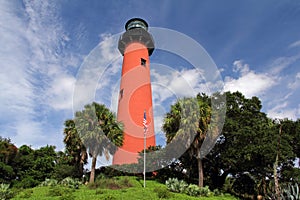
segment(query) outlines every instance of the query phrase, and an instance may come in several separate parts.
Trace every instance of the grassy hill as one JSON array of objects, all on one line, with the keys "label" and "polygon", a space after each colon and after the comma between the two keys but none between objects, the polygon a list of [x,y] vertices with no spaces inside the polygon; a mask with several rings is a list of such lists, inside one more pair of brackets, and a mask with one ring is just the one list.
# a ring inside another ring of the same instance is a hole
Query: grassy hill
[{"label": "grassy hill", "polygon": [[18,192],[18,194],[12,199],[44,200],[48,199],[69,200],[88,200],[92,199],[111,200],[157,200],[161,199],[180,200],[194,200],[198,199],[213,200],[232,200],[237,199],[229,195],[225,195],[206,197],[192,197],[185,194],[173,193],[167,190],[165,185],[152,180],[146,180],[146,188],[143,188],[143,180],[140,180],[135,177],[120,177],[116,180],[104,179],[103,181],[99,181],[92,185],[87,186],[83,185],[79,186],[79,189],[72,189],[65,186],[43,186],[37,187],[30,189],[26,189]]}]

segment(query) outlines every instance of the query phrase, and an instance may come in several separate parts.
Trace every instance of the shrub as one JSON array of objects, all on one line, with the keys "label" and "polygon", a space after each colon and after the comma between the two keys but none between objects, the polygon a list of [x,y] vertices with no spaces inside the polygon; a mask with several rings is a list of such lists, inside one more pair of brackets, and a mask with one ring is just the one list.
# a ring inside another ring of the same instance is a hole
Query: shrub
[{"label": "shrub", "polygon": [[81,182],[77,180],[75,180],[69,177],[68,177],[64,179],[60,182],[60,185],[68,187],[74,189],[78,189],[80,184],[81,184]]},{"label": "shrub", "polygon": [[222,195],[222,192],[218,189],[214,189],[213,192],[214,196],[218,196]]},{"label": "shrub", "polygon": [[64,194],[63,188],[61,188],[57,186],[53,187],[51,187],[48,192],[47,196],[55,197],[56,196],[62,196],[63,192]]},{"label": "shrub", "polygon": [[288,186],[282,189],[281,199],[282,197],[282,199],[291,200],[300,200],[300,197],[299,186],[296,182],[294,185],[290,184],[288,184]]},{"label": "shrub", "polygon": [[166,185],[169,190],[173,192],[182,193],[184,193],[186,189],[188,186],[188,185],[185,181],[181,180],[180,181],[176,178],[170,178],[166,181]]},{"label": "shrub", "polygon": [[0,184],[0,200],[5,200],[9,199],[13,197],[13,192],[9,189],[10,185],[8,184],[2,184],[4,183]]},{"label": "shrub", "polygon": [[60,196],[64,196],[62,197],[68,196],[72,194],[73,190],[72,190],[69,188],[57,186],[53,187],[51,187],[50,190],[49,190],[47,195],[53,197]]},{"label": "shrub", "polygon": [[208,186],[206,186],[198,189],[200,189],[200,196],[204,196],[207,197],[212,195],[212,192],[210,191]]},{"label": "shrub", "polygon": [[100,177],[102,178],[97,178],[95,182],[88,185],[89,188],[92,189],[100,188],[105,189],[120,189],[125,188],[132,187],[132,185],[128,177],[123,177],[120,179],[116,177],[114,178],[110,178]]},{"label": "shrub", "polygon": [[26,189],[28,190],[24,190],[19,196],[21,198],[30,198],[33,193],[33,190],[31,189]]},{"label": "shrub", "polygon": [[190,184],[187,188],[186,190],[186,194],[188,194],[190,196],[195,196],[195,197],[200,195],[201,191],[201,189],[199,188],[200,187],[194,184]]},{"label": "shrub", "polygon": [[160,187],[156,187],[154,190],[155,194],[156,192],[158,197],[160,199],[167,199],[171,197],[172,196],[168,189]]},{"label": "shrub", "polygon": [[13,183],[13,187],[18,188],[32,188],[38,185],[40,182],[29,176],[28,176],[26,177],[25,177],[19,181],[15,180]]},{"label": "shrub", "polygon": [[58,181],[54,179],[44,179],[46,180],[41,183],[40,182],[40,186],[56,186],[58,183]]}]

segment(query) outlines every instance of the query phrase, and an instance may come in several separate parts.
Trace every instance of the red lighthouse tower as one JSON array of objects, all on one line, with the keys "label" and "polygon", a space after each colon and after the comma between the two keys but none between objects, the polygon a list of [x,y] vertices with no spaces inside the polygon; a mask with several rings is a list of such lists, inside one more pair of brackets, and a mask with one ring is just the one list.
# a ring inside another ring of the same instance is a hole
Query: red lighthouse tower
[{"label": "red lighthouse tower", "polygon": [[154,50],[154,42],[152,36],[148,32],[148,26],[147,22],[139,18],[133,18],[128,21],[125,26],[126,32],[119,38],[118,48],[123,57],[122,73],[121,78],[119,97],[117,119],[124,124],[124,139],[123,146],[118,149],[113,158],[113,164],[124,164],[135,163],[137,162],[138,152],[141,152],[144,148],[144,127],[143,125],[144,113],[147,120],[146,142],[146,146],[155,146],[154,122],[153,118],[152,101],[152,94],[150,78],[150,65],[149,58]]}]

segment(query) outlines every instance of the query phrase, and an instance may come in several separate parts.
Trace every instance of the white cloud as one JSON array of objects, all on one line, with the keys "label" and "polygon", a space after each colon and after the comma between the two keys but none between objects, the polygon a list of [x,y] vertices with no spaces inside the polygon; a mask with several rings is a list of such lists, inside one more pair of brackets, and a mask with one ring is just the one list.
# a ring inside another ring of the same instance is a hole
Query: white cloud
[{"label": "white cloud", "polygon": [[48,101],[50,106],[57,110],[62,110],[67,109],[71,110],[72,108],[72,101],[73,93],[75,82],[76,81],[74,77],[64,74],[63,75],[56,77],[55,81],[51,84],[51,86],[48,90],[49,95],[48,96]]},{"label": "white cloud", "polygon": [[1,135],[7,137],[11,136],[11,132],[15,131],[18,124],[34,117],[34,113],[33,109],[35,96],[34,91],[35,89],[31,81],[31,77],[27,70],[28,59],[27,54],[23,52],[29,52],[27,39],[25,34],[23,33],[27,31],[23,20],[15,15],[17,9],[12,1],[0,1],[0,11],[1,15],[0,22],[0,47],[1,45],[0,52],[0,88],[1,92],[0,97],[0,112],[3,114],[0,116],[1,124]]},{"label": "white cloud", "polygon": [[172,68],[163,65],[153,64],[151,70],[151,79],[153,90],[154,101],[162,102],[171,97],[174,96],[177,98],[189,96],[194,96],[200,92],[206,92],[200,89],[204,83],[204,80],[202,76],[202,72],[197,69],[185,69],[178,71]]},{"label": "white cloud", "polygon": [[117,80],[121,77],[120,75],[122,63],[122,57],[120,53],[117,48],[118,40],[120,35],[101,35],[102,40],[89,54],[85,59],[79,70],[77,74],[75,86],[73,102],[73,106],[74,110],[81,110],[83,106],[95,100],[95,95],[97,101],[106,104],[109,108],[113,104],[112,99],[112,94],[119,83]]},{"label": "white cloud", "polygon": [[297,41],[296,41],[289,45],[289,48],[298,47],[300,46],[300,40],[299,40]]},{"label": "white cloud", "polygon": [[258,96],[263,94],[270,88],[276,84],[276,78],[275,76],[271,76],[263,73],[257,73],[249,69],[249,65],[248,64],[244,64],[242,60],[236,60],[238,61],[234,61],[233,65],[234,71],[239,73],[239,78],[225,77],[225,83],[224,90],[227,91],[236,92],[234,91],[239,91],[244,94],[247,98],[249,98],[253,96]]},{"label": "white cloud", "polygon": [[59,110],[62,109],[70,108],[71,99],[72,84],[74,84],[74,77],[67,73],[66,67],[71,66],[78,66],[79,56],[63,51],[70,39],[61,24],[57,9],[55,2],[24,1],[23,5],[12,1],[0,1],[0,11],[1,15],[0,22],[0,57],[1,61],[0,66],[0,112],[5,114],[0,117],[1,136],[9,137],[18,145],[26,143],[36,146],[37,144],[43,145],[50,143],[49,135],[45,135],[45,129],[49,130],[48,133],[61,131],[56,129],[51,131],[51,122],[45,123],[45,120],[50,113],[52,108]]},{"label": "white cloud", "polygon": [[293,79],[292,82],[288,83],[288,88],[294,90],[300,87],[300,72],[298,72]]},{"label": "white cloud", "polygon": [[280,102],[282,103],[278,104],[271,109],[267,111],[268,116],[272,118],[276,118],[281,119],[285,118],[292,119],[296,120],[298,115],[299,117],[299,107],[297,108],[291,108],[290,109],[289,104],[286,100],[285,102]]},{"label": "white cloud", "polygon": [[300,58],[300,54],[298,54],[293,56],[287,57],[281,57],[277,58],[271,62],[267,68],[269,69],[268,73],[275,76],[279,74],[285,69],[289,66],[294,63]]}]

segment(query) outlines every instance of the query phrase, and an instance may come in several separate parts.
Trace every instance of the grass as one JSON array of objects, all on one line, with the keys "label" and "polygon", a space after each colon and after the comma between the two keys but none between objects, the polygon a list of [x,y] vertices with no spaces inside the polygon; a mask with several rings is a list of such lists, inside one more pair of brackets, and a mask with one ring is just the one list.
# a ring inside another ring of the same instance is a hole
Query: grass
[{"label": "grass", "polygon": [[161,199],[178,200],[197,200],[201,199],[206,200],[232,200],[237,199],[229,195],[218,196],[208,197],[191,197],[187,195],[183,194],[173,193],[167,191],[165,185],[152,180],[146,180],[146,188],[143,188],[143,180],[140,180],[135,177],[120,177],[116,180],[111,181],[115,183],[120,187],[109,189],[98,187],[94,189],[90,187],[83,185],[77,190],[61,186],[49,187],[37,187],[20,191],[13,199],[16,200],[20,199],[37,200],[55,200],[53,199],[62,200],[86,200],[90,199],[113,200],[130,200],[134,199],[139,200],[157,200]]}]

